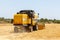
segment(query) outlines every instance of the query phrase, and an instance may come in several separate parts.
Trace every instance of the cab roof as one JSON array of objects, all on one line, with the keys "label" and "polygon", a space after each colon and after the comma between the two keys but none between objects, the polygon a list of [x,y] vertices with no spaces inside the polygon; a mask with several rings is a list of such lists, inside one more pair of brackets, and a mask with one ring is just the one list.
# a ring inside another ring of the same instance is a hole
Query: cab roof
[{"label": "cab roof", "polygon": [[21,10],[20,13],[23,12],[34,12],[34,10]]}]

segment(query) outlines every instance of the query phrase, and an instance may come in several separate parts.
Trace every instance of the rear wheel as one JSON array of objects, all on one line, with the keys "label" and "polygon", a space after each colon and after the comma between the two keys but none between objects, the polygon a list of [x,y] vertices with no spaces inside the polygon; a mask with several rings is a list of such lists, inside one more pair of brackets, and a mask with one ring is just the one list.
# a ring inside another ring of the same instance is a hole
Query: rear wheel
[{"label": "rear wheel", "polygon": [[18,33],[16,32],[18,32],[18,28],[16,27],[14,27],[14,32]]},{"label": "rear wheel", "polygon": [[15,26],[14,28],[14,32],[17,32],[15,33],[20,32],[22,32],[20,33],[25,32],[26,32],[27,27],[20,25],[19,26]]},{"label": "rear wheel", "polygon": [[30,33],[31,32],[33,31],[33,27],[31,26],[29,26]]}]

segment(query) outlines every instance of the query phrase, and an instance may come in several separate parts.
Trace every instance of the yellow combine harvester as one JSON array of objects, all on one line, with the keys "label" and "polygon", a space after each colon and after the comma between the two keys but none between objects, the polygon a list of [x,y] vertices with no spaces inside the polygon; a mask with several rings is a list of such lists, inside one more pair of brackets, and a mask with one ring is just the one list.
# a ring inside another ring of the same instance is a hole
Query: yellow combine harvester
[{"label": "yellow combine harvester", "polygon": [[35,31],[39,29],[38,24],[38,20],[39,14],[36,13],[32,10],[21,10],[21,11],[14,15],[13,23],[14,25],[14,31],[17,32],[28,32]]}]

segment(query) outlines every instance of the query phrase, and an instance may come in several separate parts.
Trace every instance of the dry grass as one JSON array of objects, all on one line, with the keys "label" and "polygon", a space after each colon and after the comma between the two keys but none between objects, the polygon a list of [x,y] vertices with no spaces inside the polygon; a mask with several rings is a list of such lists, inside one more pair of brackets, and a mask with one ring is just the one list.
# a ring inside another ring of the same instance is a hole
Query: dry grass
[{"label": "dry grass", "polygon": [[0,24],[0,40],[60,40],[60,24],[45,24],[46,28],[45,26],[45,29],[36,31],[35,32],[27,33],[14,33],[13,30],[13,25],[11,24]]}]

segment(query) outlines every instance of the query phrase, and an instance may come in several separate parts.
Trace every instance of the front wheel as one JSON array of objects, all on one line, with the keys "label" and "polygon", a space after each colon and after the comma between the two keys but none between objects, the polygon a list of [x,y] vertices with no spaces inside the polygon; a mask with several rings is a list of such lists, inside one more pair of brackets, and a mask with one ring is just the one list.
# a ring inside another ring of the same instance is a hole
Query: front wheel
[{"label": "front wheel", "polygon": [[33,26],[33,31],[37,31],[38,29],[38,25],[34,25],[36,26]]}]

